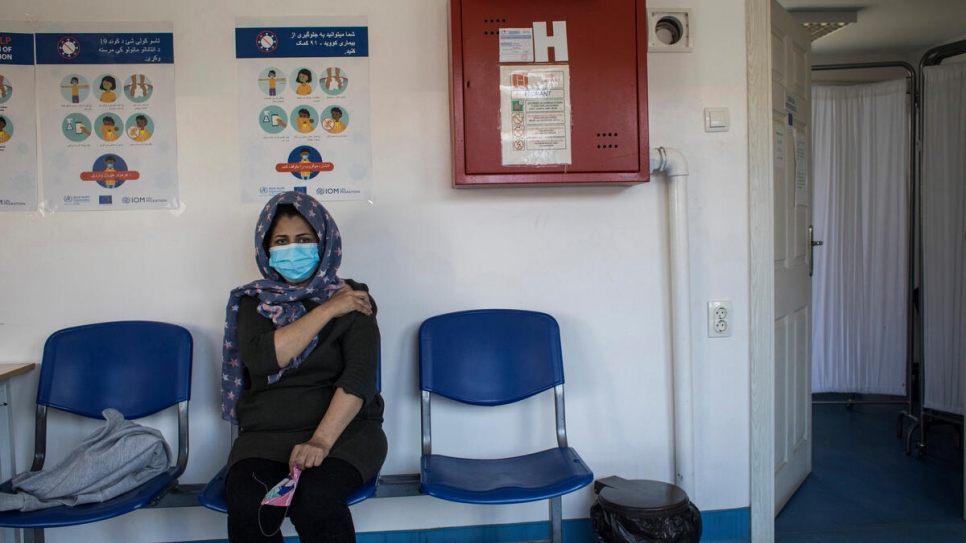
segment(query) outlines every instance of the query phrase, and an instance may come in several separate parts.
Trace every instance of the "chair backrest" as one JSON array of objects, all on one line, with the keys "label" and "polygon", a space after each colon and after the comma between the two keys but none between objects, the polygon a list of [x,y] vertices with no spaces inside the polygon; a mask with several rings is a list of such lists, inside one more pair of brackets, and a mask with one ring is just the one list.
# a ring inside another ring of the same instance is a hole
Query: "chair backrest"
[{"label": "chair backrest", "polygon": [[421,390],[473,405],[501,405],[521,400],[564,383],[559,327],[555,319],[548,314],[530,311],[497,309],[489,309],[450,313],[429,318],[420,326],[420,386]]},{"label": "chair backrest", "polygon": [[172,324],[143,321],[120,321],[85,325],[61,330],[51,335],[45,345],[36,404],[99,419],[104,408],[115,408],[128,419],[141,418],[190,399],[192,352],[192,337],[186,329]]}]

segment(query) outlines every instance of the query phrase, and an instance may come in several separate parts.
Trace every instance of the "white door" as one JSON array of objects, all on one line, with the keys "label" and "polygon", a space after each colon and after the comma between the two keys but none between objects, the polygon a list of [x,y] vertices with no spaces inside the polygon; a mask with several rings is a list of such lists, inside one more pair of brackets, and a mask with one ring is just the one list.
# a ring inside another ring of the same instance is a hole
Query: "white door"
[{"label": "white door", "polygon": [[810,344],[811,340],[810,315],[811,288],[810,277],[811,173],[810,40],[801,25],[773,0],[771,6],[772,129],[774,141],[774,176],[775,370],[775,446],[774,455],[775,477],[775,514],[780,511],[811,471],[812,452]]}]

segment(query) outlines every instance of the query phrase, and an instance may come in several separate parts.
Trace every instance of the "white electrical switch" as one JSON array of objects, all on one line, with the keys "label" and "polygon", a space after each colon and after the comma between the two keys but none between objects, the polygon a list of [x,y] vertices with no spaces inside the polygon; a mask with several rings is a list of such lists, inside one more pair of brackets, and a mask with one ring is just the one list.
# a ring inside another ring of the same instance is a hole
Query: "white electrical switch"
[{"label": "white electrical switch", "polygon": [[705,124],[705,132],[722,132],[730,130],[730,117],[728,108],[705,108],[704,112]]}]

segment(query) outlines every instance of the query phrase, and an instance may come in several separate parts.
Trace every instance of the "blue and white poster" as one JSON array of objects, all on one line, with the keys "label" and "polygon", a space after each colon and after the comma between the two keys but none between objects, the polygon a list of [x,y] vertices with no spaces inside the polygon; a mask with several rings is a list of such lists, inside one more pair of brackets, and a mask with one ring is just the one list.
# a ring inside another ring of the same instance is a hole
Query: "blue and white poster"
[{"label": "blue and white poster", "polygon": [[136,23],[72,24],[68,32],[36,33],[37,82],[42,168],[43,211],[173,209],[179,208],[178,195],[173,36],[171,23]]},{"label": "blue and white poster", "polygon": [[33,34],[21,23],[0,22],[0,173],[0,212],[19,211],[36,211],[38,204],[37,165],[36,105],[34,91],[34,51]]},{"label": "blue and white poster", "polygon": [[291,19],[239,19],[234,33],[238,68],[240,143],[241,197],[246,202],[265,201],[280,192],[293,190],[310,194],[320,200],[364,200],[369,198],[371,171],[368,28],[366,17],[320,17]]}]

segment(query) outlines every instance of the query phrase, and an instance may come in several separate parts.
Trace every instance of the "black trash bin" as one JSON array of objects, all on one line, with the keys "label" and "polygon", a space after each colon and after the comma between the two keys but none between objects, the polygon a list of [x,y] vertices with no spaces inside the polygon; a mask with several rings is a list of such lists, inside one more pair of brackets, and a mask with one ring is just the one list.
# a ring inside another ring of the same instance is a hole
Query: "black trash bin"
[{"label": "black trash bin", "polygon": [[596,502],[591,508],[591,517],[597,540],[602,543],[699,543],[702,531],[700,511],[691,503],[686,493],[679,487],[663,482],[647,480],[628,480],[614,476],[595,481]]}]

